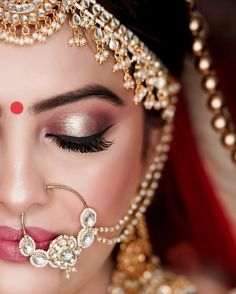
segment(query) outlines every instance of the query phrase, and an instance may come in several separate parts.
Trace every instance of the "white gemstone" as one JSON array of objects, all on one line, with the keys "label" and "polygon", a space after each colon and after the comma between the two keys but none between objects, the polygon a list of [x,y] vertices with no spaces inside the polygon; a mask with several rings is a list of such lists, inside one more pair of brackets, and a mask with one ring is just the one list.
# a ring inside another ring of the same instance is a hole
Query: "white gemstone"
[{"label": "white gemstone", "polygon": [[105,11],[101,14],[100,18],[105,22],[108,22],[110,18],[110,14],[106,11]]},{"label": "white gemstone", "polygon": [[25,3],[26,4],[22,4],[22,10],[26,10],[29,9],[29,5]]},{"label": "white gemstone", "polygon": [[34,241],[30,236],[26,235],[26,236],[23,237],[25,238],[22,238],[19,244],[20,252],[23,253],[21,254],[25,256],[29,256],[35,251],[36,245],[35,247],[35,243]]},{"label": "white gemstone", "polygon": [[11,13],[7,12],[6,13],[5,12],[3,16],[4,20],[9,20],[10,18],[10,14]]},{"label": "white gemstone", "polygon": [[78,243],[82,245],[85,248],[90,247],[94,240],[94,234],[92,232],[85,229],[83,229],[83,231],[82,229],[78,235]]},{"label": "white gemstone", "polygon": [[22,22],[27,22],[28,21],[28,17],[26,15],[22,15]]},{"label": "white gemstone", "polygon": [[101,9],[101,5],[99,4],[95,4],[92,9],[94,15],[96,15],[100,13]]},{"label": "white gemstone", "polygon": [[111,21],[111,25],[113,29],[114,27],[114,29],[119,27],[120,23],[118,19],[117,21],[117,19],[113,17]]},{"label": "white gemstone", "polygon": [[90,0],[82,0],[80,4],[83,8],[88,8],[90,4]]},{"label": "white gemstone", "polygon": [[67,241],[64,239],[62,239],[57,243],[61,246],[66,246],[67,245]]},{"label": "white gemstone", "polygon": [[65,261],[70,262],[71,259],[75,259],[75,255],[74,251],[70,249],[65,249],[67,250],[63,250],[61,254],[61,258]]},{"label": "white gemstone", "polygon": [[68,8],[73,5],[73,0],[63,0],[62,3],[63,1],[63,6],[66,8]]},{"label": "white gemstone", "polygon": [[30,13],[30,16],[29,14],[30,21],[35,22],[37,19],[37,15],[34,13]]},{"label": "white gemstone", "polygon": [[80,221],[81,221],[81,225],[84,227],[90,227],[90,228],[94,226],[96,223],[97,214],[96,213],[93,209],[89,208],[85,208],[81,214]]},{"label": "white gemstone", "polygon": [[45,15],[45,10],[43,9],[39,9],[38,12],[38,16],[40,17],[44,17]]},{"label": "white gemstone", "polygon": [[52,9],[52,4],[50,3],[45,3],[44,6],[45,10],[47,10],[47,11]]},{"label": "white gemstone", "polygon": [[19,5],[16,5],[15,7],[17,11],[21,11],[21,5],[17,4]]},{"label": "white gemstone", "polygon": [[62,13],[59,13],[58,15],[60,23],[64,23],[66,19],[66,15]]},{"label": "white gemstone", "polygon": [[55,258],[57,257],[57,253],[53,252],[51,252],[50,255],[50,257],[54,259]]},{"label": "white gemstone", "polygon": [[99,39],[101,39],[103,37],[103,33],[101,29],[100,28],[96,28],[94,32],[94,36]]},{"label": "white gemstone", "polygon": [[85,38],[81,38],[83,39],[80,39],[79,45],[82,47],[86,45],[87,44],[87,40]]},{"label": "white gemstone", "polygon": [[38,267],[43,267],[47,265],[48,264],[48,260],[46,252],[42,250],[36,250],[34,254],[31,256],[30,261],[33,266]]},{"label": "white gemstone", "polygon": [[73,20],[74,24],[79,25],[81,24],[81,17],[77,14],[73,14]]},{"label": "white gemstone", "polygon": [[12,17],[13,22],[18,22],[19,20],[19,15],[17,14],[13,14]]},{"label": "white gemstone", "polygon": [[53,30],[49,28],[47,31],[47,35],[50,36],[53,34]]},{"label": "white gemstone", "polygon": [[109,43],[109,47],[111,50],[115,50],[118,49],[119,45],[119,41],[118,41],[114,39],[113,39],[112,40],[111,39]]}]

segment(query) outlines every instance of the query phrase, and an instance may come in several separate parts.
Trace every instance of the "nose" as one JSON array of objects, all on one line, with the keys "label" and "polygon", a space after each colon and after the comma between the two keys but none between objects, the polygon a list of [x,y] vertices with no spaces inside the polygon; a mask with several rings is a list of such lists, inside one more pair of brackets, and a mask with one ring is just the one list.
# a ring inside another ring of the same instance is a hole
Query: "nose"
[{"label": "nose", "polygon": [[40,171],[40,166],[36,162],[34,155],[34,151],[30,152],[30,149],[20,143],[14,145],[18,147],[12,147],[8,146],[7,150],[3,151],[4,155],[0,155],[0,161],[1,165],[0,172],[0,209],[6,209],[8,213],[15,216],[19,216],[22,212],[26,212],[34,206],[45,206],[49,201],[42,173]]},{"label": "nose", "polygon": [[23,164],[16,162],[12,164],[8,161],[3,168],[4,172],[0,180],[0,202],[2,205],[10,214],[18,216],[23,212],[27,211],[33,206],[43,206],[47,204],[48,200],[47,193],[44,188],[44,184],[34,167],[33,170],[31,165],[25,163]]}]

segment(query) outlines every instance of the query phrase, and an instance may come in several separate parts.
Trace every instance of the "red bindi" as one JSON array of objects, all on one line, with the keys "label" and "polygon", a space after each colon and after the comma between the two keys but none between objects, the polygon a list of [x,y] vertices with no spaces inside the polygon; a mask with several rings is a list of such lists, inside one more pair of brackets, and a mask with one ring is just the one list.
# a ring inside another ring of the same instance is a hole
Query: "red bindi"
[{"label": "red bindi", "polygon": [[10,108],[11,112],[15,114],[19,114],[23,112],[23,105],[22,103],[18,101],[14,101],[13,103],[12,101]]}]

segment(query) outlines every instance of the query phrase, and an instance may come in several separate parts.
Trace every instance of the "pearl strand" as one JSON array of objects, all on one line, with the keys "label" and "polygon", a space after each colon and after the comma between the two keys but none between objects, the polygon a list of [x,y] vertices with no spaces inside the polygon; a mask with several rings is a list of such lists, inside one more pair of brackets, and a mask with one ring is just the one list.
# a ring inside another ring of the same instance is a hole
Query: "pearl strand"
[{"label": "pearl strand", "polygon": [[[108,245],[119,243],[125,240],[133,231],[138,222],[138,220],[146,211],[149,205],[150,205],[155,194],[156,189],[159,187],[159,183],[161,179],[163,169],[166,162],[168,158],[168,153],[170,148],[170,144],[172,140],[173,120],[175,109],[175,104],[177,101],[176,97],[172,100],[173,106],[173,113],[172,118],[163,128],[161,137],[160,142],[156,147],[156,155],[145,176],[143,181],[141,183],[139,192],[131,204],[127,212],[115,225],[108,227],[99,227],[97,230],[97,240]],[[123,229],[122,233],[117,237],[111,238],[106,238],[100,235],[100,233],[113,233],[122,229]]]},{"label": "pearl strand", "polygon": [[229,150],[234,163],[236,164],[236,134],[234,125],[231,117],[227,108],[221,91],[220,92],[219,81],[217,77],[213,62],[206,44],[206,30],[204,24],[204,19],[197,10],[193,0],[186,0],[189,6],[189,28],[192,34],[193,41],[192,48],[196,61],[196,67],[202,76],[202,83],[203,89],[208,95],[208,102],[207,102],[209,110],[213,113],[212,121],[212,125],[214,130],[221,134],[220,140],[224,147]]}]

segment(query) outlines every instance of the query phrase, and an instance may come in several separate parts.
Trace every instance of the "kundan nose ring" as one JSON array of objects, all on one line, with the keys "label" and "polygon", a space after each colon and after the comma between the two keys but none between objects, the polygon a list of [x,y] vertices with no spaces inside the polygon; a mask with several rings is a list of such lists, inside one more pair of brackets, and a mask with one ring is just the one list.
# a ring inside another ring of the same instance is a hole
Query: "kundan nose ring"
[{"label": "kundan nose ring", "polygon": [[76,271],[75,266],[77,262],[78,257],[84,248],[91,246],[97,234],[98,229],[94,228],[97,219],[97,215],[94,209],[88,207],[85,200],[78,192],[73,189],[63,185],[53,184],[45,186],[45,190],[54,189],[63,189],[73,193],[82,203],[84,207],[80,215],[80,223],[82,227],[79,232],[76,239],[74,236],[62,235],[59,236],[51,242],[47,251],[39,249],[36,249],[36,244],[34,240],[31,236],[27,234],[25,226],[25,213],[21,213],[21,223],[23,232],[23,236],[19,244],[19,248],[22,255],[29,257],[31,264],[36,267],[44,267],[49,264],[53,268],[58,269],[65,270],[67,279],[70,279],[70,273]]}]

